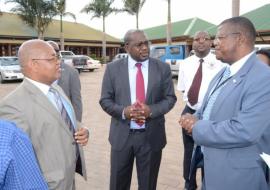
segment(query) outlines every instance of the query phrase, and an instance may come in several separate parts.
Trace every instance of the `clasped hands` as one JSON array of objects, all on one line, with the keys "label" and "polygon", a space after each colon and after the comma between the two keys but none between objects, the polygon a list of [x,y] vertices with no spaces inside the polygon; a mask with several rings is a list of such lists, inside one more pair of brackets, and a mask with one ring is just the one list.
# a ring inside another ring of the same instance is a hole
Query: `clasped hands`
[{"label": "clasped hands", "polygon": [[179,122],[178,120],[180,126],[184,129],[185,129],[188,134],[192,134],[192,130],[194,125],[197,121],[198,120],[194,115],[187,113],[183,115],[182,115],[179,120]]},{"label": "clasped hands", "polygon": [[137,100],[134,104],[131,105],[126,107],[124,110],[124,112],[125,118],[136,122],[137,123],[144,124],[146,120],[150,115],[151,111],[149,106]]}]

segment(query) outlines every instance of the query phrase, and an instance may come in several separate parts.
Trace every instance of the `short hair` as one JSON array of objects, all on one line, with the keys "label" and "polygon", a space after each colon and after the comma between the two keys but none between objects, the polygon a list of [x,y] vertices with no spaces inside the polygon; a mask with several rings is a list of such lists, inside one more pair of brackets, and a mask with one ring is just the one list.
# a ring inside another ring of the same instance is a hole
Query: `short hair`
[{"label": "short hair", "polygon": [[200,30],[196,32],[195,33],[192,37],[192,38],[196,38],[194,37],[196,36],[200,33],[203,33],[210,37],[210,35],[208,31],[204,31]]},{"label": "short hair", "polygon": [[239,30],[241,30],[238,32],[242,32],[244,34],[251,44],[254,44],[256,39],[256,30],[253,24],[248,18],[239,16],[237,17],[233,17],[225,20],[218,25],[220,26],[226,24],[227,24],[231,25],[235,27]]},{"label": "short hair", "polygon": [[147,36],[143,30],[137,29],[130,29],[132,30],[128,30],[125,35],[124,38],[124,44],[126,44],[130,42],[131,40],[131,38],[132,34],[137,33],[143,33],[147,38]]},{"label": "short hair", "polygon": [[265,49],[261,49],[257,51],[256,50],[256,54],[260,54],[264,55],[268,57],[270,63],[270,50]]}]

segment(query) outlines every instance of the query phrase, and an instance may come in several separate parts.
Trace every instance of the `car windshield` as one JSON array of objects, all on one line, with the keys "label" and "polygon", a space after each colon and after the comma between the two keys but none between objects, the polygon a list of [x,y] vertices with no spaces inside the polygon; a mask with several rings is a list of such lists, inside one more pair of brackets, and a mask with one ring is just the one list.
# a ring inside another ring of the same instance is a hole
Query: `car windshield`
[{"label": "car windshield", "polygon": [[19,63],[18,58],[0,58],[0,62],[1,66],[8,66],[19,65]]}]

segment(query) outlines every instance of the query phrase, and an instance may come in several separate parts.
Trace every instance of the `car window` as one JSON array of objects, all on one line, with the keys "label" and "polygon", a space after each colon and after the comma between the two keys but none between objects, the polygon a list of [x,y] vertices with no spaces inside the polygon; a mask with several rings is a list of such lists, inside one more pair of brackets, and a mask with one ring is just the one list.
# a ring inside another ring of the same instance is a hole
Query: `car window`
[{"label": "car window", "polygon": [[156,48],[152,49],[151,56],[151,57],[155,58],[159,58],[165,55],[166,54],[166,50],[165,47],[160,47],[162,48]]},{"label": "car window", "polygon": [[15,65],[19,65],[19,63],[18,58],[1,58],[0,61],[1,66],[8,66]]},{"label": "car window", "polygon": [[177,56],[180,52],[180,47],[170,47],[170,54],[175,55],[173,54],[177,54]]}]

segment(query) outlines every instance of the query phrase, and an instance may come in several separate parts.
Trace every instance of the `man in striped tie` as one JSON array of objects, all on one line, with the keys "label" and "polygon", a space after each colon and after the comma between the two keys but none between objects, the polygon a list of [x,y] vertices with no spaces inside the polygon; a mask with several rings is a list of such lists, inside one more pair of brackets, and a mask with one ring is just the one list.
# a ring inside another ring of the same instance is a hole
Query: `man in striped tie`
[{"label": "man in striped tie", "polygon": [[[81,173],[86,180],[86,173],[84,156],[82,146],[86,145],[88,141],[88,130],[82,127],[77,124],[75,114],[72,105],[62,90],[54,81],[58,79],[60,75],[60,62],[56,53],[50,45],[42,40],[35,39],[24,42],[19,49],[18,55],[22,71],[25,77],[23,83],[1,101],[0,106],[0,118],[8,119],[16,123],[18,127],[23,129],[28,135],[32,142],[35,154],[37,158],[40,169],[50,189],[57,190],[74,190],[74,184],[75,172]],[[55,95],[52,95],[51,90],[54,90]]]},{"label": "man in striped tie", "polygon": [[201,107],[195,115],[187,114],[181,117],[179,123],[185,129],[191,134],[196,144],[203,147],[204,163],[204,179],[202,187],[203,190],[226,190],[230,189],[245,190],[269,190],[268,183],[267,167],[259,155],[263,152],[270,153],[270,122],[269,118],[270,108],[270,87],[269,83],[270,73],[269,67],[265,64],[258,60],[254,51],[254,45],[256,38],[256,31],[251,21],[244,17],[233,17],[222,22],[219,26],[214,43],[216,51],[216,58],[231,65],[220,71],[211,82]]}]

